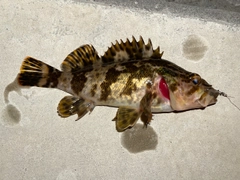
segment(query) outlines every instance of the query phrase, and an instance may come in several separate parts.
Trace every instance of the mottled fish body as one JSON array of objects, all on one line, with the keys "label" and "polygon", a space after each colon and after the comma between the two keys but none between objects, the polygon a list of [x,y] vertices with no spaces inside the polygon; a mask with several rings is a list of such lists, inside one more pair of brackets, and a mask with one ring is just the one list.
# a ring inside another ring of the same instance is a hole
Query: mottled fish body
[{"label": "mottled fish body", "polygon": [[59,103],[58,108],[58,114],[65,118],[77,113],[79,119],[84,116],[87,112],[91,112],[95,106],[113,106],[119,108],[117,112],[116,117],[112,120],[116,121],[116,129],[120,132],[132,127],[137,121],[140,118],[147,127],[152,118],[152,112],[161,112],[182,111],[191,109],[202,108],[215,103],[220,92],[216,90],[197,74],[189,72],[169,61],[162,59],[162,54],[159,47],[154,51],[150,39],[146,45],[142,38],[137,42],[133,36],[133,41],[119,42],[117,41],[107,50],[103,56],[99,57],[93,46],[89,45],[84,45],[78,48],[68,55],[61,65],[61,71],[54,68],[43,62],[30,57],[25,58],[22,64],[20,72],[17,77],[18,83],[22,86],[34,86],[52,88],[57,88],[71,94],[62,99]]}]

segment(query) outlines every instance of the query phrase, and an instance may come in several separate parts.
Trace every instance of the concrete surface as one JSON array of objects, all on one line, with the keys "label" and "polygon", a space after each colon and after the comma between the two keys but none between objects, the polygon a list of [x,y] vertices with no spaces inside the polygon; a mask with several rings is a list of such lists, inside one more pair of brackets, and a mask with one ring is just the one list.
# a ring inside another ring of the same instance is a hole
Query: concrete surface
[{"label": "concrete surface", "polygon": [[[144,9],[153,12],[159,12],[164,13],[169,15],[174,14],[174,16],[189,17],[196,17],[206,21],[221,21],[221,23],[232,22],[230,23],[239,24],[240,22],[240,0],[147,0],[149,1],[143,0],[93,0],[93,2],[101,4],[106,4],[112,6],[120,6],[130,8],[128,7],[139,9]],[[79,2],[79,0],[75,0],[73,1]],[[85,2],[89,2],[88,0]]]},{"label": "concrete surface", "polygon": [[[0,180],[19,179],[56,179],[60,180],[89,179],[214,179],[222,180],[229,179],[235,180],[240,178],[240,112],[225,97],[219,97],[217,104],[202,110],[189,111],[181,113],[155,114],[153,121],[148,129],[143,129],[141,124],[137,124],[135,128],[124,133],[116,133],[115,124],[111,121],[115,115],[117,109],[106,107],[96,107],[92,113],[75,123],[74,118],[62,119],[55,113],[59,100],[67,94],[58,90],[34,88],[23,90],[22,96],[12,91],[9,95],[10,103],[5,105],[3,93],[6,86],[14,80],[24,57],[29,55],[42,60],[58,68],[66,55],[80,45],[88,43],[93,44],[99,54],[103,54],[112,41],[129,38],[133,35],[137,38],[142,35],[145,40],[151,37],[154,47],[160,46],[164,52],[164,57],[189,70],[198,73],[216,88],[227,93],[235,104],[240,106],[239,86],[240,82],[240,55],[239,51],[240,41],[239,13],[235,11],[228,12],[231,19],[227,21],[214,18],[214,11],[212,20],[207,20],[199,16],[181,16],[165,9],[157,11],[151,11],[99,4],[94,2],[88,3],[83,2],[26,0],[18,1],[1,0],[0,12],[1,64],[1,84],[0,88],[2,93],[0,107],[1,111],[0,136]],[[193,6],[184,7],[190,12]],[[237,1],[231,0],[238,9]],[[219,12],[226,13],[221,8]]]}]

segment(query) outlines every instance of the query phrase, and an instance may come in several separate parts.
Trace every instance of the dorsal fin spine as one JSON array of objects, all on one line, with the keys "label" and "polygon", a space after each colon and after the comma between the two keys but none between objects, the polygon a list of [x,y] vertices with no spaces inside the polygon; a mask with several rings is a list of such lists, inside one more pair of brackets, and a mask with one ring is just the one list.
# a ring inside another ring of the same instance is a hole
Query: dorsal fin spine
[{"label": "dorsal fin spine", "polygon": [[[116,41],[115,48],[118,52],[119,50],[120,52],[121,48],[119,44],[118,41]],[[112,46],[115,46],[113,44],[112,42]]]},{"label": "dorsal fin spine", "polygon": [[155,50],[153,50],[152,43],[150,39],[148,39],[148,43],[146,45],[141,35],[139,41],[136,41],[135,37],[133,35],[131,43],[129,39],[126,39],[126,42],[124,43],[121,38],[120,43],[118,42],[120,41],[116,41],[116,44],[112,44],[101,58],[102,58],[103,66],[105,63],[105,65],[113,63],[128,61],[135,60],[140,60],[148,58],[161,59],[162,53],[160,53],[160,49],[158,48]]},{"label": "dorsal fin spine", "polygon": [[142,49],[144,44],[144,40],[143,40],[142,36],[140,36],[140,40],[137,42],[138,46],[138,47]]}]

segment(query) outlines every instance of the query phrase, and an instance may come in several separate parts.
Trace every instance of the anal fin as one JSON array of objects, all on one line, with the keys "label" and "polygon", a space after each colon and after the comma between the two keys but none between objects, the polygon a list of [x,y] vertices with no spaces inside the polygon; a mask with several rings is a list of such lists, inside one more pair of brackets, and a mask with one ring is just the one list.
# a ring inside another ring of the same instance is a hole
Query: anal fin
[{"label": "anal fin", "polygon": [[126,130],[127,129],[132,128],[136,123],[139,118],[140,114],[138,110],[134,108],[128,107],[119,107],[118,112],[117,110],[116,117],[112,120],[115,121],[116,121],[116,129],[118,132],[122,132]]},{"label": "anal fin", "polygon": [[78,115],[78,119],[77,117],[76,121],[83,117],[87,112],[91,112],[94,108],[95,106],[93,102],[89,102],[81,98],[76,97],[72,96],[66,96],[59,102],[58,106],[57,111],[59,115],[60,116],[64,118],[69,117],[69,116],[77,114]]}]

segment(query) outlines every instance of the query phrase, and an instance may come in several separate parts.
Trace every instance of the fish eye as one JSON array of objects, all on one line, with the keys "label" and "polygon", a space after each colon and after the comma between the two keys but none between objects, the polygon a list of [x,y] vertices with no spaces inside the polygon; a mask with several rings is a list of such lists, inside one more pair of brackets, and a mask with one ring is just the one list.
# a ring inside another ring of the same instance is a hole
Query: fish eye
[{"label": "fish eye", "polygon": [[198,79],[194,79],[192,80],[193,84],[197,85],[198,83]]},{"label": "fish eye", "polygon": [[201,77],[197,74],[192,74],[190,78],[193,84],[196,85],[200,83],[201,79]]}]

